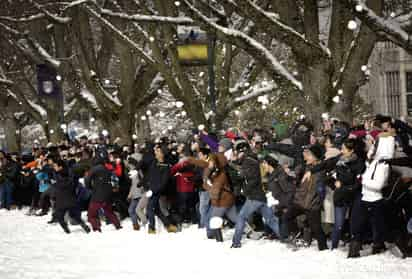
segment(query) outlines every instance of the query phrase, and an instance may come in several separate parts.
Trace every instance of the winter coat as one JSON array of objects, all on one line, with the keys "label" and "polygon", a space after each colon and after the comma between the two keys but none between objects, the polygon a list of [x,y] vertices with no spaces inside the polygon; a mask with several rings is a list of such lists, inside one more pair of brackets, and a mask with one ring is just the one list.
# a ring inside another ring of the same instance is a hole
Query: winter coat
[{"label": "winter coat", "polygon": [[381,190],[386,186],[388,181],[391,170],[389,164],[380,161],[386,159],[392,159],[394,155],[395,151],[395,138],[391,135],[387,135],[382,133],[379,137],[377,144],[376,151],[372,161],[367,167],[365,171],[362,176],[362,200],[369,202],[374,202],[382,199],[383,197]]},{"label": "winter coat", "polygon": [[260,165],[256,155],[250,152],[244,155],[246,156],[241,160],[240,165],[240,174],[245,180],[242,190],[243,190],[243,195],[247,198],[251,200],[266,202],[266,197],[262,187],[262,182],[260,170]]},{"label": "winter coat", "polygon": [[308,179],[303,183],[302,182],[298,188],[297,186],[294,199],[294,203],[301,208],[305,210],[319,210],[321,209],[324,197],[322,196],[325,191],[325,174],[324,170],[319,172],[315,173]]},{"label": "winter coat", "polygon": [[193,166],[190,165],[188,161],[184,161],[174,165],[171,169],[171,175],[176,177],[176,180],[177,192],[182,193],[194,192],[194,177],[195,175]]},{"label": "winter coat", "polygon": [[17,163],[11,160],[7,160],[5,166],[1,167],[0,173],[1,177],[0,180],[0,184],[7,182],[12,183],[15,185],[18,183],[19,171],[19,167]]},{"label": "winter coat", "polygon": [[211,174],[208,165],[208,161],[199,160],[189,157],[188,160],[189,163],[204,169],[203,180],[203,188],[210,194],[211,204],[212,206],[217,207],[229,208],[233,206],[235,201],[235,197],[230,189],[229,180],[224,170],[227,164],[227,160],[223,153],[216,153],[217,161],[217,167],[218,171]]},{"label": "winter coat", "polygon": [[218,149],[219,143],[214,139],[208,135],[206,135],[202,133],[200,133],[199,136],[200,140],[204,143],[208,145],[211,151],[214,153],[218,152]]},{"label": "winter coat", "polygon": [[142,197],[144,190],[142,186],[142,176],[141,171],[136,170],[132,170],[130,173],[131,183],[130,192],[129,190],[128,198],[132,200]]},{"label": "winter coat", "polygon": [[268,189],[272,194],[275,199],[279,201],[278,208],[281,210],[288,207],[292,204],[294,195],[296,190],[295,183],[291,177],[284,171],[282,167],[277,167],[268,177]]},{"label": "winter coat", "polygon": [[60,172],[55,175],[56,182],[54,185],[54,191],[56,202],[56,209],[60,209],[71,208],[76,206],[76,198],[75,189],[76,187],[72,176],[70,176],[66,173],[62,173]]},{"label": "winter coat", "polygon": [[336,181],[341,181],[341,187],[336,189],[333,182],[332,188],[335,190],[333,195],[333,199],[335,206],[342,206],[351,204],[357,193],[359,193],[361,189],[361,182],[360,177],[365,169],[365,163],[354,154],[349,158],[345,158],[341,155],[325,160],[319,164],[311,168],[311,172],[317,172],[321,171],[332,172],[334,169],[336,173]]},{"label": "winter coat", "polygon": [[39,182],[39,192],[42,193],[49,189],[50,185],[50,180],[53,172],[50,166],[46,165],[40,171],[36,173],[36,178]]},{"label": "winter coat", "polygon": [[99,164],[94,166],[90,169],[89,175],[85,179],[85,185],[92,189],[92,194],[91,201],[100,202],[110,202],[112,198],[113,192],[113,187],[111,183],[112,172],[108,171],[103,164]]},{"label": "winter coat", "polygon": [[156,160],[154,160],[151,165],[148,173],[149,177],[148,183],[149,189],[150,190],[155,194],[160,194],[164,192],[167,188],[170,182],[170,165],[166,163],[159,162]]}]

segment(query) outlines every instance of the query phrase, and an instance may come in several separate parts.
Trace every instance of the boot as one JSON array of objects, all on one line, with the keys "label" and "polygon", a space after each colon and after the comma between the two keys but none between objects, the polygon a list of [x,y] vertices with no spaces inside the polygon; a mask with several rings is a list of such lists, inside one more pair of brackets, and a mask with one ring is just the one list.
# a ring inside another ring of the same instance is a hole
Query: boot
[{"label": "boot", "polygon": [[148,230],[148,234],[156,234],[156,230],[154,229],[149,228]]},{"label": "boot", "polygon": [[133,224],[133,230],[138,231],[140,230],[140,228],[139,224],[135,223],[137,224]]},{"label": "boot", "polygon": [[374,255],[382,253],[387,249],[384,243],[381,243],[377,244],[373,244],[372,249],[372,254]]},{"label": "boot", "polygon": [[353,240],[350,242],[349,249],[348,258],[356,258],[360,257],[361,243],[358,241]]},{"label": "boot", "polygon": [[176,226],[172,224],[168,226],[167,227],[167,231],[170,233],[176,233],[178,230]]},{"label": "boot", "polygon": [[68,223],[65,223],[61,224],[61,225],[64,231],[68,234],[70,234],[70,231],[67,224]]},{"label": "boot", "polygon": [[219,242],[223,242],[223,237],[221,229],[216,229],[218,230],[215,230],[216,241]]},{"label": "boot", "polygon": [[87,226],[88,225],[83,222],[81,222],[80,225],[86,233],[90,233],[91,229]]}]

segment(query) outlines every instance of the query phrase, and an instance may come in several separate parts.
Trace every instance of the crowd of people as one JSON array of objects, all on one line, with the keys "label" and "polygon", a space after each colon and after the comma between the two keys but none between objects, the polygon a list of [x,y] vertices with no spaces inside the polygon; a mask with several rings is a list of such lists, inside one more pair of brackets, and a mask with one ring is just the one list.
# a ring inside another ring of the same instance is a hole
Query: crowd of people
[{"label": "crowd of people", "polygon": [[[112,145],[106,137],[91,141],[84,137],[77,141],[56,146],[36,147],[29,153],[18,154],[0,151],[0,202],[2,209],[28,208],[27,216],[43,216],[51,212],[51,223],[58,223],[66,233],[70,233],[69,224],[81,226],[85,232],[102,232],[101,220],[120,230],[124,219],[130,218],[134,230],[146,229],[148,234],[156,234],[156,221],[160,221],[169,233],[178,233],[189,225],[195,225],[206,231],[207,238],[223,242],[222,230],[234,230],[231,248],[241,248],[243,237],[278,241],[294,250],[309,247],[316,238],[318,250],[339,249],[348,244],[348,258],[360,257],[362,251],[371,246],[372,254],[383,253],[391,244],[401,257],[412,256],[412,149],[411,143],[412,129],[406,122],[379,115],[356,127],[335,119],[325,119],[322,131],[315,131],[311,124],[302,119],[290,127],[277,123],[270,130],[256,129],[249,133],[231,129],[219,135],[197,129],[182,143],[167,137],[128,146]],[[82,218],[82,211],[87,211],[88,225]]]}]

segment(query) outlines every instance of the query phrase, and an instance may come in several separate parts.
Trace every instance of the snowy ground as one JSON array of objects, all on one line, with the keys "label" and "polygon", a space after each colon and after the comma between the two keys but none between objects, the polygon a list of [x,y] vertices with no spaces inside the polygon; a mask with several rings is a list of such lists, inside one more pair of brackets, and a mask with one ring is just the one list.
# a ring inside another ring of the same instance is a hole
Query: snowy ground
[{"label": "snowy ground", "polygon": [[[178,234],[169,234],[163,231],[156,235],[149,235],[144,231],[133,232],[129,221],[123,223],[124,229],[116,232],[113,226],[103,226],[103,233],[86,234],[77,226],[71,226],[72,234],[66,236],[59,226],[46,224],[50,217],[26,217],[23,211],[10,211],[0,210],[0,279],[23,279],[96,278],[177,278],[181,279],[188,278],[254,278],[331,278],[335,279],[344,278],[368,278],[412,278],[412,259],[402,260],[393,256],[388,252],[382,255],[365,257],[360,259],[346,260],[346,250],[317,252],[315,247],[292,252],[278,242],[246,240],[242,249],[230,249],[232,231],[225,232],[225,242],[221,244],[206,239],[205,233],[193,226]],[[217,271],[213,274],[212,269]]]}]

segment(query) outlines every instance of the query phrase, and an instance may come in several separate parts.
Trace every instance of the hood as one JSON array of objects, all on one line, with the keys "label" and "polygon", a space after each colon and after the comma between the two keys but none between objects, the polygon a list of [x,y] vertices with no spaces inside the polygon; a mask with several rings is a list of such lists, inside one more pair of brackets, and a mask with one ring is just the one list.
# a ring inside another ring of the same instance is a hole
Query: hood
[{"label": "hood", "polygon": [[379,137],[378,142],[378,144],[374,158],[375,160],[386,159],[390,159],[394,157],[395,151],[395,138],[392,136],[389,136],[385,137]]}]

